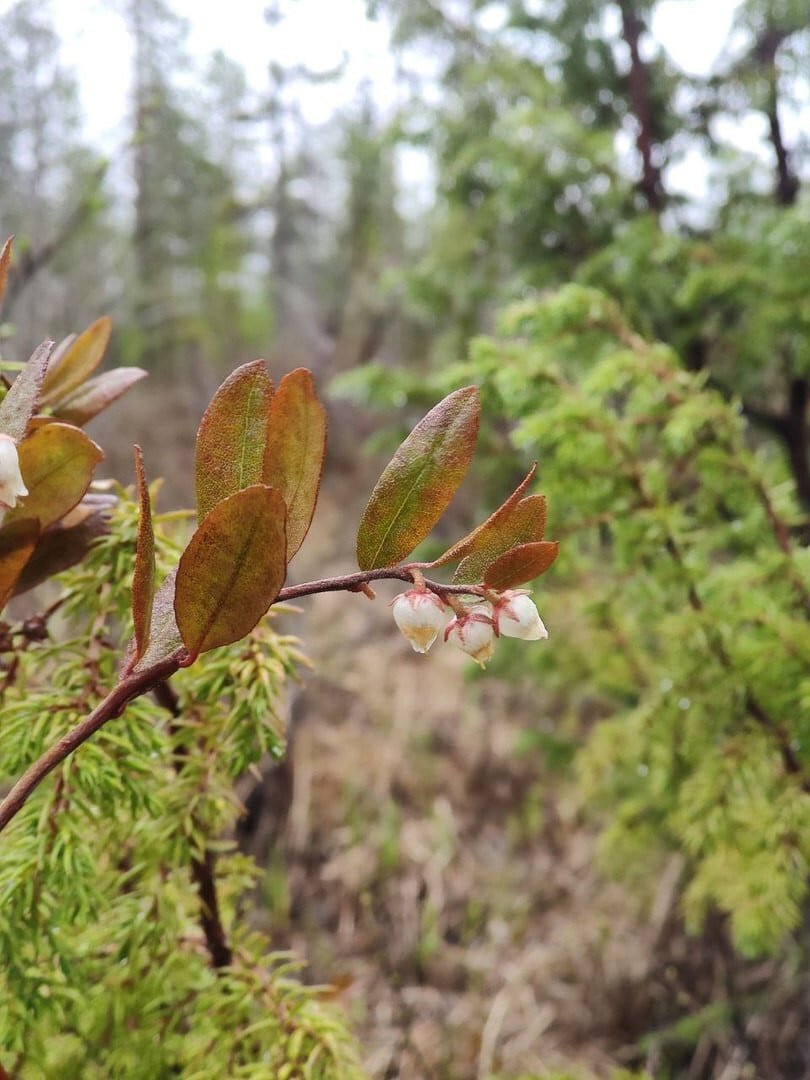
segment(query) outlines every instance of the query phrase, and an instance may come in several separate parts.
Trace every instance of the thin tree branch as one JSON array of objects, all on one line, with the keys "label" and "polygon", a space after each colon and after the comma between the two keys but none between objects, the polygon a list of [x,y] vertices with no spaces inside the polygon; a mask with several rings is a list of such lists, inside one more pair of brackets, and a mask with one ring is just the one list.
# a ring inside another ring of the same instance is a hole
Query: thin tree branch
[{"label": "thin tree branch", "polygon": [[[192,858],[191,863],[192,878],[197,888],[200,902],[200,924],[204,935],[212,966],[217,969],[229,966],[234,958],[221,917],[216,885],[215,856],[207,846],[202,858]],[[180,719],[182,713],[178,696],[169,682],[165,681],[155,686],[153,691],[156,702],[169,712],[176,722]],[[179,776],[182,772],[188,757],[188,747],[180,747],[174,761],[175,773]],[[172,726],[172,733],[176,734],[180,726],[175,722]]]},{"label": "thin tree branch", "polygon": [[810,399],[810,383],[805,377],[796,377],[791,380],[789,387],[785,428],[783,436],[791,468],[796,484],[799,501],[805,510],[810,509],[810,440],[808,436],[807,410]]},{"label": "thin tree branch", "polygon": [[[413,568],[430,564],[410,564],[405,566],[364,571],[348,575],[312,581],[282,589],[273,603],[279,603],[318,593],[341,591],[360,592],[369,582],[379,580],[397,580],[413,583]],[[476,586],[450,585],[425,579],[424,583],[427,588],[439,596],[456,594],[461,595],[483,595],[481,587]]]},{"label": "thin tree branch", "polygon": [[771,100],[767,112],[770,136],[776,158],[777,182],[775,196],[778,204],[786,207],[791,206],[795,203],[799,190],[799,181],[792,169],[790,161],[790,155],[785,144],[778,109],[776,74],[772,79]]},{"label": "thin tree branch", "polygon": [[197,888],[200,900],[200,921],[213,967],[217,969],[231,966],[233,955],[221,918],[216,888],[215,857],[210,848],[206,848],[203,859],[192,859],[191,866],[192,876]]},{"label": "thin tree branch", "polygon": [[88,716],[81,721],[40,756],[14,785],[0,804],[0,832],[17,815],[31,794],[47,775],[110,720],[119,716],[129,702],[147,692],[168,678],[178,670],[187,654],[185,649],[181,649],[147,669],[126,676]]},{"label": "thin tree branch", "polygon": [[757,62],[765,68],[765,76],[767,80],[767,102],[766,113],[768,121],[770,139],[774,149],[776,170],[776,186],[775,195],[777,203],[782,206],[790,206],[795,203],[799,189],[799,180],[792,167],[790,159],[790,153],[785,143],[779,113],[779,79],[776,57],[781,44],[790,36],[787,30],[769,27],[758,43],[754,54]]},{"label": "thin tree branch", "polygon": [[[783,412],[775,412],[756,404],[747,398],[741,399],[742,411],[752,422],[769,431],[783,443],[796,487],[797,497],[804,510],[810,510],[810,433],[807,422],[807,411],[810,400],[810,381],[803,377],[796,377],[789,383],[787,401]],[[735,397],[731,389],[715,376],[711,375],[706,383],[730,400]]]},{"label": "thin tree branch", "polygon": [[[0,832],[4,829],[22,808],[28,798],[47,775],[110,720],[120,716],[127,704],[137,697],[154,690],[165,708],[168,690],[160,688],[178,669],[189,663],[189,653],[184,649],[180,649],[145,670],[127,674],[94,710],[40,756],[14,785],[0,805]],[[377,580],[399,580],[412,583],[419,564],[411,564],[412,569],[407,566],[377,569],[304,583],[282,589],[276,598],[274,604],[317,593],[337,591],[369,592],[368,583]],[[485,593],[480,586],[447,585],[425,580],[425,586],[440,597],[455,595],[481,596]]]}]

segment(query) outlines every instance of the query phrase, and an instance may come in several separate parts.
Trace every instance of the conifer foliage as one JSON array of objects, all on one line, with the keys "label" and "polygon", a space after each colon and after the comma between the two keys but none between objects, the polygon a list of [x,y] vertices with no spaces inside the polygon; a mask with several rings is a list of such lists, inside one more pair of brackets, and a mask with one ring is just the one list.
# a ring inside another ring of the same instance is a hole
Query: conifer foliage
[{"label": "conifer foliage", "polygon": [[675,848],[685,856],[684,911],[695,929],[713,905],[729,914],[737,944],[745,954],[772,952],[802,921],[807,898],[810,822],[810,699],[808,695],[810,564],[803,516],[781,455],[772,446],[755,450],[739,406],[707,387],[707,375],[687,371],[671,348],[644,340],[632,331],[615,303],[597,290],[571,285],[541,300],[514,305],[503,317],[498,336],[474,342],[471,359],[453,375],[477,378],[495,411],[515,418],[514,447],[541,459],[563,552],[548,601],[551,611],[568,613],[556,632],[553,665],[542,651],[530,655],[545,688],[560,688],[568,709],[554,722],[560,735],[576,716],[575,686],[587,686],[606,717],[590,731],[577,759],[584,803],[604,822],[603,851],[613,870],[654,873],[660,859]]}]

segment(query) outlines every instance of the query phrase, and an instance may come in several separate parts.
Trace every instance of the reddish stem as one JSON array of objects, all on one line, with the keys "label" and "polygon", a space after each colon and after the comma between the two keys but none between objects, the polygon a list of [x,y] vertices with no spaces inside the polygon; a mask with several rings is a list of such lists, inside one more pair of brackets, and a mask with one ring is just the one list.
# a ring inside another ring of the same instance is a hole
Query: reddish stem
[{"label": "reddish stem", "polygon": [[[110,720],[119,716],[130,701],[156,688],[189,662],[186,649],[179,649],[167,657],[140,671],[126,673],[119,682],[91,713],[43,753],[13,786],[0,805],[0,832],[17,815],[29,797],[47,775]],[[363,591],[370,581],[389,579],[414,582],[414,571],[407,566],[377,569],[304,583],[282,589],[274,600],[274,604],[318,593],[336,591]],[[425,580],[426,587],[444,599],[451,595],[482,595],[481,586],[446,585]]]},{"label": "reddish stem", "polygon": [[15,817],[40,782],[75,750],[110,720],[120,715],[131,700],[144,694],[176,672],[185,654],[185,650],[179,650],[149,668],[127,675],[90,714],[64,735],[38,758],[15,784],[0,804],[0,832]]},{"label": "reddish stem", "polygon": [[[301,597],[318,593],[337,591],[362,591],[362,586],[376,580],[397,580],[413,583],[420,564],[414,564],[397,567],[363,571],[352,574],[317,580],[283,588],[275,599],[274,604],[297,599]],[[481,586],[450,585],[424,579],[425,587],[440,596],[451,594],[466,595],[482,595]]]}]

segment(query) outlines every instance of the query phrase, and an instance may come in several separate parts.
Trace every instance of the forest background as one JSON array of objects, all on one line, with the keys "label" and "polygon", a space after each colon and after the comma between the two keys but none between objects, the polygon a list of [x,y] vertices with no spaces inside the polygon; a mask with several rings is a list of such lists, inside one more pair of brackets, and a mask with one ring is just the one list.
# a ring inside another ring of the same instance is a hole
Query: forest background
[{"label": "forest background", "polygon": [[[347,506],[361,510],[379,456],[438,397],[466,381],[480,384],[488,417],[479,477],[454,508],[454,524],[470,525],[536,460],[561,558],[536,595],[551,638],[530,653],[504,642],[486,676],[471,678],[460,657],[410,657],[384,616],[325,597],[289,622],[316,664],[291,704],[289,761],[237,786],[248,809],[237,842],[262,865],[249,916],[305,961],[305,980],[334,984],[372,1077],[592,1076],[625,1068],[664,1077],[803,1077],[809,1068],[810,828],[809,532],[810,260],[810,13],[804,0],[522,0],[375,0],[319,27],[312,2],[241,5],[239,20],[256,22],[248,75],[237,52],[201,54],[197,30],[164,0],[130,0],[89,7],[18,0],[0,13],[0,235],[17,235],[0,328],[3,361],[22,361],[45,334],[58,339],[108,314],[115,325],[107,362],[144,367],[150,376],[89,430],[107,449],[107,474],[129,483],[132,442],[148,448],[163,510],[190,502],[195,425],[216,384],[238,364],[265,355],[273,373],[309,366],[331,410],[329,465],[308,566],[344,570],[353,556],[340,527]],[[81,20],[83,69],[109,69],[110,31],[127,44],[102,111],[99,73],[71,67]],[[385,676],[367,679],[383,652]]]}]

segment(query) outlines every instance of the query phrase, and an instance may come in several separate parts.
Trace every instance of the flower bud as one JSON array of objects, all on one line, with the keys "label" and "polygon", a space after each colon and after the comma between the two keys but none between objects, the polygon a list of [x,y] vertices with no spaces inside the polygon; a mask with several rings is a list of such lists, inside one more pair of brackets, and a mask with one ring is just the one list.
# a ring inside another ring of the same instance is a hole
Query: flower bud
[{"label": "flower bud", "polygon": [[499,634],[509,637],[520,638],[526,640],[540,640],[548,637],[548,632],[541,619],[534,603],[524,590],[508,590],[501,595],[494,607],[494,618]]},{"label": "flower bud", "polygon": [[426,590],[412,589],[397,596],[391,605],[394,619],[399,629],[410,642],[415,652],[426,653],[447,623],[447,613],[444,604],[436,595]]},{"label": "flower bud", "polygon": [[478,604],[465,613],[455,617],[445,631],[445,638],[470,655],[479,665],[484,666],[494,653],[495,630],[492,614],[492,609],[489,604]]},{"label": "flower bud", "polygon": [[0,508],[4,511],[15,507],[18,498],[27,495],[28,491],[24,484],[20,469],[17,447],[14,439],[8,434],[0,433]]}]

